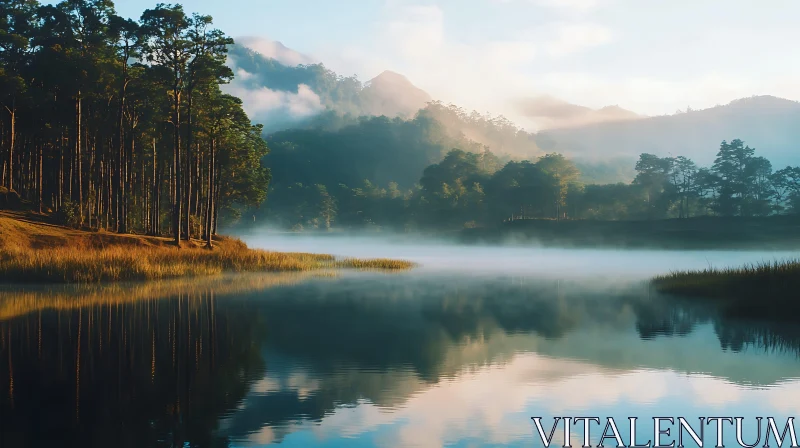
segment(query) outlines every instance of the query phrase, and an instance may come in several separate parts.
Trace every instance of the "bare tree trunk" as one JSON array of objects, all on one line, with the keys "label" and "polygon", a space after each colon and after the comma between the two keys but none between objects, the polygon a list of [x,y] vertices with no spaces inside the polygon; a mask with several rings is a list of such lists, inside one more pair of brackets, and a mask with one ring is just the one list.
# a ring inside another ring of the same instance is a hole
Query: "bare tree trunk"
[{"label": "bare tree trunk", "polygon": [[126,98],[127,81],[127,49],[123,58],[122,77],[122,85],[120,91],[120,96],[117,123],[118,128],[116,137],[118,138],[116,150],[117,160],[115,164],[115,180],[114,184],[115,212],[115,227],[117,232],[122,233],[127,233],[127,226],[125,220],[125,213],[124,206],[126,194],[125,187],[125,183],[122,178],[123,176],[123,164],[126,163],[125,156],[124,110]]},{"label": "bare tree trunk", "polygon": [[191,167],[193,163],[191,159],[192,155],[193,123],[193,88],[190,81],[187,94],[187,131],[186,154],[186,168],[185,173],[186,177],[186,181],[185,185],[186,189],[185,199],[186,203],[186,216],[185,231],[187,241],[191,241],[191,213],[192,209],[191,205],[192,177]]},{"label": "bare tree trunk", "polygon": [[181,158],[180,120],[180,90],[177,79],[173,88],[174,102],[173,119],[174,129],[173,160],[174,171],[175,195],[173,203],[173,229],[175,242],[176,246],[180,247],[181,243],[182,193]]},{"label": "bare tree trunk", "polygon": [[[76,99],[76,128],[75,151],[75,160],[76,182],[75,189],[78,190],[72,192],[77,195],[77,200],[80,210],[79,216],[80,218],[80,225],[83,225],[84,221],[83,198],[82,178],[81,155],[81,139],[82,117],[82,104],[81,93],[79,90]],[[72,200],[76,200],[74,196]]]},{"label": "bare tree trunk", "polygon": [[207,200],[205,222],[205,229],[206,245],[209,249],[213,248],[212,235],[212,215],[213,211],[214,183],[214,171],[215,149],[215,145],[216,139],[211,138],[210,153],[208,169]]},{"label": "bare tree trunk", "polygon": [[63,202],[63,192],[64,170],[64,164],[63,131],[59,143],[59,163],[58,184],[57,195],[56,210],[61,210]]},{"label": "bare tree trunk", "polygon": [[152,159],[153,170],[152,174],[151,197],[151,216],[150,214],[151,228],[150,230],[152,235],[156,235],[159,209],[157,189],[158,185],[157,165],[156,142],[155,136],[152,141],[152,148],[153,152]]},{"label": "bare tree trunk", "polygon": [[13,190],[14,161],[13,157],[15,144],[16,130],[16,113],[15,98],[12,102],[12,107],[8,109],[10,116],[10,135],[8,157],[8,165],[7,186],[8,190]]},{"label": "bare tree trunk", "polygon": [[43,196],[42,198],[43,190],[43,165],[43,150],[42,143],[38,145],[37,170],[37,184],[38,190],[37,194],[38,198],[38,209],[39,213],[42,213],[43,205]]}]

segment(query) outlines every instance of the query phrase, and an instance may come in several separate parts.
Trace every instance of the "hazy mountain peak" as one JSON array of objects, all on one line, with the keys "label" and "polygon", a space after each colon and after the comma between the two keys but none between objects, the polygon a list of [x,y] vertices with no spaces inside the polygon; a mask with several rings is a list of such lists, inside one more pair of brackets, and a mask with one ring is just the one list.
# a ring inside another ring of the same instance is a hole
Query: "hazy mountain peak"
[{"label": "hazy mountain peak", "polygon": [[287,47],[279,41],[274,41],[259,37],[249,36],[244,36],[236,39],[236,42],[242,46],[248,48],[264,57],[274,59],[280,63],[287,66],[293,66],[313,64],[317,62],[311,57]]},{"label": "hazy mountain peak", "polygon": [[643,117],[633,112],[622,108],[617,105],[606,106],[600,109],[595,110],[585,106],[578,105],[547,95],[542,95],[532,98],[524,99],[518,102],[518,107],[522,115],[528,117],[541,128],[560,128],[580,126],[588,124],[637,119]]},{"label": "hazy mountain peak", "polygon": [[403,75],[392,71],[386,70],[366,83],[362,93],[362,101],[365,113],[372,115],[403,116],[410,117],[432,100],[429,94],[412,83]]},{"label": "hazy mountain peak", "polygon": [[389,82],[406,83],[410,85],[413,85],[408,79],[407,77],[399,73],[389,70],[385,70],[371,80],[367,82],[368,85],[372,83],[377,81],[382,82]]},{"label": "hazy mountain peak", "polygon": [[727,107],[733,109],[750,109],[773,110],[795,110],[800,106],[800,102],[768,95],[761,95],[759,96],[754,96],[733,100],[727,105],[721,107]]}]

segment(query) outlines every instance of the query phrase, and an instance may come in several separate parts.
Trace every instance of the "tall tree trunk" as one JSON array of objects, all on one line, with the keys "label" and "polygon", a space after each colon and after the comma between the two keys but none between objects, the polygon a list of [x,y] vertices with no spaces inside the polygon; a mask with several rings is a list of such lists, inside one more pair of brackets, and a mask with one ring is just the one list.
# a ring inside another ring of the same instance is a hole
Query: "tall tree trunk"
[{"label": "tall tree trunk", "polygon": [[14,97],[11,107],[7,109],[10,115],[10,135],[9,142],[8,161],[7,186],[8,190],[13,190],[14,160],[14,155],[16,132],[16,101]]},{"label": "tall tree trunk", "polygon": [[116,149],[115,178],[114,186],[115,210],[115,223],[116,231],[120,233],[127,233],[127,228],[124,216],[124,204],[126,195],[125,186],[125,182],[123,182],[123,165],[126,161],[125,156],[124,110],[125,109],[126,93],[128,81],[127,76],[127,48],[123,56],[122,76],[122,83],[120,91],[120,96],[117,121],[117,131],[116,135],[117,141]]},{"label": "tall tree trunk", "polygon": [[64,161],[63,138],[63,131],[61,137],[59,141],[59,163],[57,195],[56,202],[55,210],[61,210],[63,202],[63,192],[64,170]]},{"label": "tall tree trunk", "polygon": [[42,214],[43,204],[43,176],[43,145],[39,143],[38,148],[37,173],[37,184],[38,190],[37,194],[38,200],[38,212]]},{"label": "tall tree trunk", "polygon": [[212,235],[212,216],[213,212],[214,184],[214,171],[215,149],[215,144],[216,140],[212,137],[210,147],[210,154],[208,168],[207,197],[205,224],[205,230],[206,244],[209,249],[213,248]]},{"label": "tall tree trunk", "polygon": [[190,82],[187,94],[187,132],[185,172],[186,178],[186,192],[185,196],[186,216],[185,230],[187,242],[191,240],[191,213],[192,209],[191,204],[192,178],[191,165],[193,130],[193,87]]},{"label": "tall tree trunk", "polygon": [[178,84],[178,80],[176,80],[173,88],[174,102],[173,118],[174,130],[173,157],[175,192],[175,197],[173,201],[173,229],[175,242],[176,246],[180,247],[181,241],[182,196],[181,153],[180,123],[180,89]]},{"label": "tall tree trunk", "polygon": [[216,235],[218,222],[219,212],[220,177],[219,163],[216,157],[216,147],[215,152],[213,168],[213,191],[214,195],[212,205],[212,213],[213,211],[211,229],[212,235]]},{"label": "tall tree trunk", "polygon": [[79,222],[82,226],[84,221],[83,201],[83,197],[81,157],[81,141],[82,119],[82,102],[81,93],[79,89],[76,98],[76,118],[75,159],[76,183],[73,192],[77,197],[72,197],[73,201],[77,199],[77,202],[80,210],[79,217]]},{"label": "tall tree trunk", "polygon": [[153,136],[152,143],[152,149],[153,153],[152,158],[152,164],[153,170],[152,174],[151,197],[151,217],[150,215],[151,227],[150,231],[152,235],[157,235],[158,229],[158,223],[160,220],[159,214],[158,187],[157,161],[156,142],[156,138]]}]

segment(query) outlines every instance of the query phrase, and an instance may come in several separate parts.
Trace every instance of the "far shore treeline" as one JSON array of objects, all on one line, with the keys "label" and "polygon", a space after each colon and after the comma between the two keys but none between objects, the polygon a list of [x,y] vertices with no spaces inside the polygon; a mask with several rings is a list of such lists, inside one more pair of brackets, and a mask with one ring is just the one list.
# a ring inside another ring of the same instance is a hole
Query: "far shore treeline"
[{"label": "far shore treeline", "polygon": [[[800,213],[800,168],[794,167],[773,170],[771,163],[739,139],[722,142],[711,167],[700,167],[686,156],[662,157],[644,153],[635,164],[635,177],[631,183],[596,184],[583,182],[580,170],[574,162],[558,154],[546,154],[533,161],[502,161],[487,149],[471,152],[455,149],[448,151],[441,162],[427,166],[416,184],[403,189],[395,180],[381,185],[369,179],[360,181],[357,173],[370,171],[363,166],[380,166],[367,157],[341,158],[346,154],[368,154],[361,139],[373,139],[374,148],[380,148],[375,135],[394,134],[381,140],[392,144],[386,150],[391,150],[415,139],[402,134],[413,125],[408,121],[372,118],[336,132],[321,133],[316,130],[288,131],[271,136],[272,153],[267,157],[275,174],[263,218],[275,220],[287,228],[306,229],[350,228],[367,226],[397,230],[422,229],[454,229],[497,225],[509,221],[535,219],[570,220],[648,220],[705,216],[750,217]],[[371,159],[387,159],[395,156],[379,155]]]},{"label": "far shore treeline", "polygon": [[252,125],[239,98],[224,94],[219,87],[234,77],[224,62],[232,39],[213,27],[212,17],[197,14],[187,15],[181,6],[160,4],[143,12],[138,22],[117,16],[111,0],[66,0],[51,6],[31,0],[7,0],[0,3],[0,152],[0,186],[7,197],[14,191],[37,211],[52,212],[68,225],[122,232],[136,231],[154,235],[172,235],[178,243],[185,238],[211,238],[221,217],[235,217],[241,208],[259,205],[265,198],[270,172],[260,163],[267,150],[260,125]]}]

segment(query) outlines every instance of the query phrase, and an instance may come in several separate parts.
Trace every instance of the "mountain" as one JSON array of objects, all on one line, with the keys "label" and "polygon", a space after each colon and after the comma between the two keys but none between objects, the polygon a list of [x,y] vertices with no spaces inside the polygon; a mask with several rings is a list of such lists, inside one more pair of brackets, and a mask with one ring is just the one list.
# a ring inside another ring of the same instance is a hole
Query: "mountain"
[{"label": "mountain", "polygon": [[661,156],[682,155],[690,158],[701,164],[711,164],[721,142],[738,138],[757,150],[756,154],[770,159],[776,168],[800,163],[800,102],[769,96],[755,96],[737,100],[722,106],[670,115],[619,121],[586,124],[567,128],[549,129],[537,133],[536,139],[539,146],[548,151],[558,151],[571,156],[594,160],[601,160],[616,157],[635,157],[644,152],[652,153]]},{"label": "mountain", "polygon": [[428,103],[432,101],[432,97],[426,92],[412,84],[405,76],[391,71],[385,71],[366,83],[361,93],[362,109],[363,115],[412,117]]},{"label": "mountain", "polygon": [[522,100],[517,103],[517,109],[522,116],[526,117],[543,129],[567,128],[602,122],[623,121],[640,119],[645,117],[615,105],[595,110],[584,106],[577,105],[546,95]]},{"label": "mountain", "polygon": [[323,112],[329,111],[354,117],[365,116],[381,116],[411,118],[432,99],[430,95],[412,84],[408,79],[397,73],[386,71],[364,84],[354,76],[347,77],[339,75],[320,63],[316,63],[310,58],[286,47],[279,42],[245,39],[229,47],[228,64],[233,70],[236,76],[231,84],[224,87],[226,91],[243,99],[245,109],[254,120],[265,123],[267,131],[273,131],[306,125]]},{"label": "mountain", "polygon": [[309,65],[319,62],[313,58],[287,47],[281,41],[273,41],[259,37],[245,36],[236,39],[236,42],[243,47],[248,48],[264,57],[273,59],[286,66]]}]

